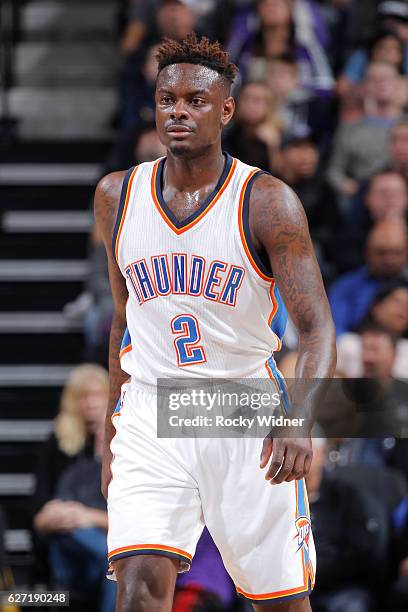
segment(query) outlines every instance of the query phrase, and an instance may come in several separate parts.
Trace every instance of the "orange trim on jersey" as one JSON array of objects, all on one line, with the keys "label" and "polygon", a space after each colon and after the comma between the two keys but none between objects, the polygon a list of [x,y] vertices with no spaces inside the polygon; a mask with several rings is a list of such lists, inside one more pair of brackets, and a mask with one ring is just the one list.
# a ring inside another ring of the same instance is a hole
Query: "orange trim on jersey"
[{"label": "orange trim on jersey", "polygon": [[135,545],[123,547],[114,550],[107,554],[109,560],[114,556],[121,553],[137,551],[150,551],[148,550],[166,552],[176,554],[186,558],[190,563],[192,560],[192,555],[183,550],[174,547],[166,546],[158,544],[143,544],[139,545]]},{"label": "orange trim on jersey", "polygon": [[125,219],[128,206],[131,189],[134,177],[139,166],[135,166],[135,167],[130,176],[128,182],[124,205],[120,222],[115,242],[115,254],[116,262],[118,262],[118,251],[119,241],[121,233]]},{"label": "orange trim on jersey", "polygon": [[121,359],[124,355],[132,350],[132,344],[129,344],[120,351],[119,355],[119,359]]},{"label": "orange trim on jersey", "polygon": [[236,587],[237,593],[238,593],[247,599],[261,601],[263,600],[274,599],[294,595],[309,591],[309,586],[308,584],[304,585],[290,589],[268,593],[258,594],[254,594],[248,593],[239,587]]},{"label": "orange trim on jersey", "polygon": [[270,367],[268,361],[269,361],[269,357],[268,359],[265,363],[265,367],[268,373],[269,378],[276,384],[276,381],[272,371]]},{"label": "orange trim on jersey", "polygon": [[278,309],[278,304],[274,293],[275,287],[275,281],[273,278],[271,281],[271,285],[269,289],[269,291],[272,303],[272,310],[268,319],[268,325],[271,327],[274,316],[275,316]]},{"label": "orange trim on jersey", "polygon": [[[304,551],[302,548],[302,559],[303,581],[303,585],[289,589],[267,593],[257,594],[253,594],[246,592],[238,586],[236,586],[237,593],[248,599],[256,601],[261,601],[280,598],[308,592],[313,587],[314,581],[314,574],[311,561],[307,569],[306,566],[304,556]],[[298,496],[298,481],[294,481],[295,486],[296,512],[295,511],[296,519],[299,515]],[[275,380],[272,374],[271,367],[267,364],[265,364],[269,374],[273,380]]]},{"label": "orange trim on jersey", "polygon": [[231,166],[227,176],[224,182],[212,200],[201,213],[196,218],[186,225],[178,229],[170,220],[162,209],[159,202],[156,191],[156,178],[159,164],[162,160],[160,159],[155,163],[152,174],[151,185],[151,192],[156,207],[161,216],[168,226],[178,235],[182,234],[193,227],[195,225],[212,209],[227,187],[230,182],[235,170],[237,163],[237,159],[233,158]]},{"label": "orange trim on jersey", "polygon": [[[278,305],[275,294],[275,289],[276,285],[274,279],[271,279],[271,285],[269,289],[269,292],[272,303],[272,310],[268,319],[268,325],[272,330],[272,323],[275,316],[278,310]],[[281,339],[273,332],[277,340],[278,346],[276,350],[279,351],[282,346]]]},{"label": "orange trim on jersey", "polygon": [[247,243],[245,235],[242,216],[243,216],[243,207],[244,199],[246,191],[248,184],[252,177],[260,171],[259,169],[254,169],[247,177],[241,190],[239,201],[238,214],[238,218],[239,230],[242,243],[246,254],[251,265],[258,275],[264,280],[270,283],[272,279],[261,271],[253,258]]}]

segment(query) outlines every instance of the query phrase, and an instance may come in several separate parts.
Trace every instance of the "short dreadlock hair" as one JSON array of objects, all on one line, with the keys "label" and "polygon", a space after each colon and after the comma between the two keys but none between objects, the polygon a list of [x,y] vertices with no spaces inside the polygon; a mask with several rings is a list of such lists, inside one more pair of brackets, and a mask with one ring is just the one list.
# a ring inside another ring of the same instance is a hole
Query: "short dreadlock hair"
[{"label": "short dreadlock hair", "polygon": [[199,39],[196,33],[192,31],[185,39],[180,42],[166,37],[162,42],[157,52],[156,56],[158,63],[158,72],[170,65],[180,63],[196,64],[207,67],[217,72],[231,84],[233,83],[238,70],[237,66],[229,61],[229,54],[223,50],[219,42],[210,42],[208,38],[203,36]]}]

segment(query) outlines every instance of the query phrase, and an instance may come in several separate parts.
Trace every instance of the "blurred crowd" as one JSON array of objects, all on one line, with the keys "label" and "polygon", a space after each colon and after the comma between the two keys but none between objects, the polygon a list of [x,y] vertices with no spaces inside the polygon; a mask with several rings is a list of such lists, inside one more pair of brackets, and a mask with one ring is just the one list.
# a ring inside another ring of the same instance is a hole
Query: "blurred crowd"
[{"label": "blurred crowd", "polygon": [[[224,149],[245,162],[271,172],[293,187],[303,204],[330,301],[338,337],[338,378],[343,381],[363,377],[381,380],[381,392],[363,389],[370,399],[369,408],[381,426],[366,437],[347,430],[350,421],[346,407],[343,415],[334,400],[321,419],[326,428],[314,438],[315,456],[307,483],[318,558],[317,584],[312,599],[313,612],[399,612],[408,608],[408,390],[408,265],[408,1],[367,0],[121,0],[119,47],[121,67],[118,77],[117,137],[104,171],[122,170],[165,154],[154,127],[154,91],[157,68],[155,52],[163,35],[182,40],[191,30],[221,41],[241,71],[232,91],[237,105],[234,121],[224,133]],[[82,444],[67,445],[61,433],[69,412],[63,398],[54,436],[47,448],[46,464],[69,474],[57,487],[58,477],[41,469],[33,514],[39,546],[49,542],[42,560],[52,560],[53,582],[73,585],[78,568],[104,595],[108,612],[113,590],[102,579],[103,543],[97,536],[105,529],[102,502],[96,495],[82,499],[73,486],[82,480],[72,477],[72,456],[80,457],[85,471],[98,459],[98,429],[80,399],[97,380],[105,390],[101,367],[83,379],[78,371],[67,384],[76,391],[73,411],[82,422]],[[237,604],[233,588],[208,532],[203,533],[191,571],[179,580],[175,602],[175,612],[247,609]],[[85,359],[106,366],[112,309],[104,248],[95,229],[90,240],[91,275],[84,295],[65,308],[67,317],[84,317],[86,340]],[[296,331],[290,320],[277,361],[285,376],[293,377],[297,343]],[[85,567],[87,546],[100,553],[92,567]],[[74,516],[68,527],[64,524],[64,516]],[[74,514],[64,512],[73,503]],[[75,536],[79,527],[88,532]]]}]

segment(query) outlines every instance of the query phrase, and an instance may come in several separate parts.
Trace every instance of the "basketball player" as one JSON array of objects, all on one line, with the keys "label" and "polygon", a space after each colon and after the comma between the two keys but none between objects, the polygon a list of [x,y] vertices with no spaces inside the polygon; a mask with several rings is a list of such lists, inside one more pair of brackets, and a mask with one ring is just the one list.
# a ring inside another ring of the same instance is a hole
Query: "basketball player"
[{"label": "basketball player", "polygon": [[[296,373],[298,378],[331,377],[335,362],[334,329],[321,277],[314,255],[302,206],[292,191],[280,181],[221,152],[221,132],[233,116],[234,102],[229,92],[237,70],[219,44],[191,35],[182,43],[165,39],[158,51],[159,69],[156,88],[156,124],[168,156],[103,178],[96,189],[95,216],[106,245],[115,310],[110,339],[110,368],[111,400],[107,416],[103,469],[103,491],[108,500],[109,524],[108,542],[111,577],[118,581],[117,611],[170,612],[177,573],[188,570],[204,524],[208,527],[240,595],[252,603],[255,610],[310,611],[308,596],[314,583],[315,557],[304,479],[312,458],[310,434],[297,438],[258,439],[158,438],[156,432],[156,382],[159,377],[222,378],[269,378],[280,381],[272,351],[279,349],[285,321],[284,302],[299,333],[300,342]],[[304,397],[306,411],[314,397]]]}]

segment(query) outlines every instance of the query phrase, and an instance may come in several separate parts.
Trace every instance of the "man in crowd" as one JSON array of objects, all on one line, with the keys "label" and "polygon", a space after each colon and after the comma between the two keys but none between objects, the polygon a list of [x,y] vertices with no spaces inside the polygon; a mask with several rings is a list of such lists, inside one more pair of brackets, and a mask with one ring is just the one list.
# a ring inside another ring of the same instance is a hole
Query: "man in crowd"
[{"label": "man in crowd", "polygon": [[403,103],[400,93],[400,78],[396,68],[390,64],[379,62],[374,62],[368,67],[364,85],[364,115],[359,121],[340,124],[335,136],[333,151],[328,170],[328,180],[339,195],[346,209],[349,204],[349,198],[356,193],[361,182],[365,181],[374,173],[385,167],[389,162],[388,142],[390,130],[401,117]]},{"label": "man in crowd", "polygon": [[345,332],[354,330],[362,320],[369,308],[381,284],[385,280],[399,279],[404,276],[408,281],[407,224],[401,219],[382,221],[374,225],[367,238],[365,253],[365,265],[351,272],[344,274],[334,282],[329,293],[329,298],[338,336]]},{"label": "man in crowd", "polygon": [[314,531],[316,535],[316,546],[319,559],[319,568],[315,590],[311,599],[313,612],[335,612],[347,610],[355,612],[369,612],[371,603],[370,586],[383,561],[382,536],[379,532],[379,526],[373,506],[371,497],[363,488],[326,474],[324,468],[327,453],[326,441],[322,438],[313,438],[314,455],[311,468],[306,481],[309,495],[311,516]]}]

